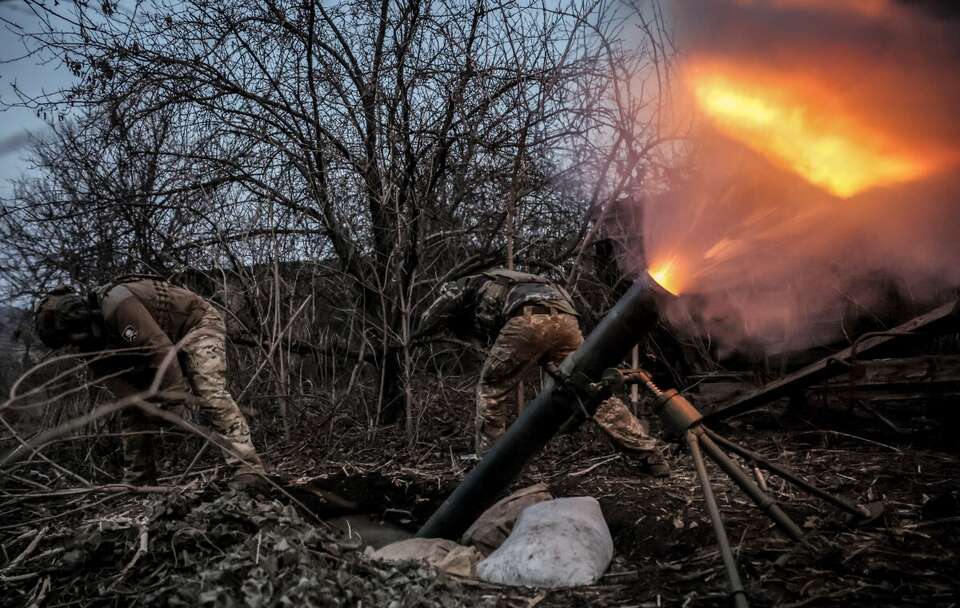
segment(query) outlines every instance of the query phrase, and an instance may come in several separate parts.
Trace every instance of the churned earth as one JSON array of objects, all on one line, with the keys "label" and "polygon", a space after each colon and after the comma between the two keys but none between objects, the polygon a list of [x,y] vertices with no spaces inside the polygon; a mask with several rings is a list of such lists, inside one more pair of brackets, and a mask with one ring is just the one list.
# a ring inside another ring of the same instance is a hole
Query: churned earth
[{"label": "churned earth", "polygon": [[[375,438],[338,432],[336,441],[317,442],[313,433],[275,444],[268,457],[277,469],[313,490],[291,496],[272,490],[253,492],[231,490],[210,468],[191,471],[184,487],[140,494],[105,485],[91,492],[65,486],[42,490],[26,469],[18,479],[5,479],[0,504],[0,592],[7,605],[41,606],[162,605],[203,606],[673,606],[727,606],[726,581],[700,489],[687,454],[671,446],[665,451],[674,473],[664,480],[638,474],[633,461],[610,448],[599,434],[589,429],[555,439],[513,486],[547,482],[556,496],[592,495],[600,501],[614,538],[616,557],[607,574],[595,586],[566,590],[510,588],[443,575],[417,564],[391,565],[367,562],[358,543],[318,517],[350,511],[397,529],[416,530],[469,469],[469,431],[455,408],[432,408],[413,442],[388,428]],[[716,430],[800,473],[826,489],[860,501],[885,501],[886,515],[872,527],[851,528],[836,510],[772,478],[766,478],[771,493],[808,534],[809,546],[798,546],[781,534],[728,479],[711,467],[715,489],[753,606],[952,606],[959,600],[960,482],[955,478],[957,451],[937,424],[906,436],[892,436],[861,418],[792,419],[761,412]],[[342,504],[324,503],[324,490],[347,500]],[[184,466],[174,457],[164,466]]]}]

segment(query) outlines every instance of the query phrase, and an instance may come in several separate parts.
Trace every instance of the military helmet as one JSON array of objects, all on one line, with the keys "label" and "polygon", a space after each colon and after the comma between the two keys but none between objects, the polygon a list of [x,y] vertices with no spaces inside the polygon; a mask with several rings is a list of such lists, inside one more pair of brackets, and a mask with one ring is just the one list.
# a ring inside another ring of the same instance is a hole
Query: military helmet
[{"label": "military helmet", "polygon": [[91,316],[91,311],[85,299],[68,286],[59,286],[38,299],[34,305],[34,319],[36,334],[44,344],[50,348],[58,348],[66,345],[70,334],[88,331],[90,326]]}]

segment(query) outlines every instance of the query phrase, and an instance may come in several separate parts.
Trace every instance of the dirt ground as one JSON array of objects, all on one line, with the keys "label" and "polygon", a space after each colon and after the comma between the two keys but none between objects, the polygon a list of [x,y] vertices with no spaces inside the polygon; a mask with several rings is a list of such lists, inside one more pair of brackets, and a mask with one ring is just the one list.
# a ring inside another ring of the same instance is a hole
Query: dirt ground
[{"label": "dirt ground", "polygon": [[[185,497],[109,493],[72,497],[16,499],[25,488],[6,487],[0,510],[0,543],[5,554],[0,579],[8,605],[271,605],[498,606],[728,606],[726,581],[700,489],[687,454],[673,445],[664,449],[673,474],[664,480],[638,474],[632,460],[611,448],[596,430],[587,429],[555,439],[513,486],[547,482],[556,496],[594,496],[600,501],[615,541],[615,561],[600,583],[584,589],[550,591],[509,588],[445,576],[437,578],[421,567],[376,569],[283,497],[262,495],[252,501],[213,482]],[[872,421],[849,415],[785,417],[775,410],[750,415],[714,430],[796,471],[827,490],[863,502],[884,501],[887,512],[872,526],[852,529],[835,509],[772,478],[766,478],[772,494],[808,535],[809,546],[798,546],[779,532],[728,479],[711,466],[715,490],[752,606],[954,606],[960,596],[960,483],[954,475],[958,449],[941,424],[917,424],[918,433],[894,435]],[[413,531],[423,522],[470,467],[469,429],[454,409],[435,408],[413,444],[386,430],[372,443],[346,437],[321,449],[305,424],[301,438],[275,446],[268,458],[278,470],[354,501],[360,511]],[[197,541],[194,558],[183,558],[176,548],[166,555],[160,545],[178,546],[198,528],[210,543]],[[264,542],[287,552],[273,569],[260,573]],[[29,558],[9,569],[10,560],[27,547],[42,525],[46,536]],[[291,583],[311,576],[328,584],[309,589]],[[138,531],[149,536],[148,550],[137,559]]]},{"label": "dirt ground", "polygon": [[[884,517],[868,527],[850,528],[846,515],[776,478],[766,477],[772,495],[807,533],[811,547],[797,546],[778,530],[727,477],[710,464],[713,485],[753,606],[915,605],[952,607],[960,598],[960,572],[956,568],[960,546],[960,480],[956,478],[957,447],[936,420],[907,415],[902,425],[919,430],[908,437],[893,435],[869,419],[833,410],[787,418],[775,407],[714,429],[730,438],[799,473],[826,490],[862,502],[883,501]],[[726,584],[713,532],[689,456],[674,445],[665,450],[673,474],[664,480],[637,474],[630,458],[609,447],[599,432],[588,429],[554,440],[513,487],[546,481],[557,496],[594,495],[600,502],[614,538],[617,558],[600,585],[581,590],[543,593],[534,596],[542,606],[727,606]],[[416,462],[401,462],[395,457],[373,466],[382,473],[418,489],[413,517],[418,523],[463,474],[468,447],[462,442],[419,454]]]},{"label": "dirt ground", "polygon": [[[957,568],[960,546],[960,480],[956,479],[957,448],[937,420],[906,415],[903,424],[919,430],[906,437],[894,435],[869,419],[834,410],[785,418],[777,407],[715,428],[722,434],[799,473],[825,490],[862,502],[883,501],[884,517],[867,527],[851,528],[844,513],[776,478],[766,477],[772,495],[807,534],[810,546],[798,546],[779,531],[724,474],[709,464],[713,484],[749,595],[754,606],[918,605],[951,606],[960,600],[960,572]],[[698,482],[686,451],[671,445],[665,450],[673,475],[661,480],[637,473],[630,458],[610,448],[599,432],[586,428],[575,434],[557,438],[525,471],[514,488],[547,481],[556,496],[595,496],[600,502],[614,538],[616,560],[600,584],[585,590],[537,592],[530,599],[543,606],[729,606],[723,569]],[[424,450],[371,451],[358,461],[328,462],[325,467],[334,471],[331,487],[372,505],[383,495],[381,484],[371,484],[375,496],[362,495],[366,488],[337,484],[345,472],[374,472],[409,492],[405,497],[391,496],[387,502],[412,515],[398,524],[420,524],[469,467],[469,448],[462,436],[452,441],[442,438],[458,421],[436,420],[437,439],[423,439]]]}]

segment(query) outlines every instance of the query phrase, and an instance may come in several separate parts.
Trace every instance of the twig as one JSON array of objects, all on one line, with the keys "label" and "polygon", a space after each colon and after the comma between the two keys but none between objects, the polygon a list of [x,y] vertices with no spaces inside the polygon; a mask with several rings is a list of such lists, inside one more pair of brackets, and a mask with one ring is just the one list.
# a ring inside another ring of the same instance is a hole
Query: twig
[{"label": "twig", "polygon": [[[20,452],[20,456],[17,456],[17,451],[22,447],[26,447],[35,455],[40,459],[67,476],[75,479],[87,486],[93,485],[88,480],[68,469],[50,459],[39,451],[38,447],[34,441],[27,442],[21,437],[3,416],[0,416],[0,422],[10,431],[12,436],[21,444],[12,450],[0,460],[0,467],[12,458],[20,459],[26,454],[27,450]],[[7,475],[6,471],[0,469],[0,474]]]},{"label": "twig", "polygon": [[568,477],[578,477],[589,473],[597,468],[620,458],[620,454],[615,454],[597,462],[597,463],[579,471],[574,472],[569,474]]},{"label": "twig", "polygon": [[[68,434],[98,419],[135,404],[136,398],[128,398],[123,400],[97,407],[94,411],[71,420],[60,426],[40,434],[31,441],[26,442],[10,451],[0,459],[0,467],[13,463],[30,453],[37,453],[37,447],[54,439]],[[6,421],[0,418],[5,423]]]},{"label": "twig", "polygon": [[136,552],[131,560],[117,576],[116,580],[106,590],[111,591],[120,583],[124,580],[127,574],[139,560],[141,557],[147,553],[149,540],[148,532],[148,528],[145,522],[140,519],[136,519],[132,522],[139,528],[139,544]]},{"label": "twig", "polygon": [[192,470],[202,455],[203,455],[210,444],[209,442],[204,442],[191,461],[187,467],[180,475],[177,479],[175,484],[179,485],[182,484],[183,480]]},{"label": "twig", "polygon": [[6,577],[1,576],[5,573],[15,568],[27,557],[35,550],[46,534],[48,530],[48,527],[43,527],[36,533],[34,537],[25,549],[6,566],[2,569],[0,569],[0,580],[5,580]]},{"label": "twig", "polygon": [[113,493],[131,492],[134,493],[175,493],[183,491],[185,488],[181,486],[140,486],[125,484],[106,484],[108,485],[97,486],[89,488],[71,488],[47,492],[27,493],[14,495],[22,499],[54,498],[59,497],[74,496],[98,492]]},{"label": "twig", "polygon": [[811,430],[797,433],[795,437],[807,434],[830,434],[850,438],[889,449],[897,453],[902,453],[901,449],[879,442],[855,435],[831,430]]},{"label": "twig", "polygon": [[119,493],[109,494],[101,499],[88,504],[84,504],[76,508],[53,515],[34,520],[30,522],[20,522],[15,524],[0,526],[0,531],[11,529],[20,528],[26,525],[34,525],[41,522],[55,520],[66,516],[76,512],[86,510],[97,506],[109,500],[124,496],[129,492],[117,492]]},{"label": "twig", "polygon": [[0,582],[10,583],[11,582],[18,582],[31,579],[38,576],[40,572],[32,572],[18,575],[6,576],[0,576]]},{"label": "twig", "polygon": [[38,608],[43,605],[43,603],[51,587],[51,578],[48,576],[43,579],[36,588],[29,604],[27,608]]},{"label": "twig", "polygon": [[11,473],[6,474],[12,479],[21,483],[32,486],[39,489],[44,490],[50,490],[49,486],[43,484]]},{"label": "twig", "polygon": [[912,529],[934,525],[938,525],[946,523],[953,523],[960,522],[960,516],[953,516],[955,517],[950,517],[903,525],[903,528]]}]

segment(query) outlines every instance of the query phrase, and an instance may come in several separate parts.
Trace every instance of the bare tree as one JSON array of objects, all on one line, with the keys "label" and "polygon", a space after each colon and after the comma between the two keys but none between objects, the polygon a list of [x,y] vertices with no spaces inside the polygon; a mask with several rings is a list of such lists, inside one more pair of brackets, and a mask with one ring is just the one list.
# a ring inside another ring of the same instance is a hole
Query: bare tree
[{"label": "bare tree", "polygon": [[[651,78],[660,67],[662,16],[645,5],[636,7],[577,0],[562,4],[429,1],[321,3],[240,0],[230,3],[155,0],[127,8],[111,2],[52,7],[30,2],[49,20],[46,30],[29,35],[30,44],[58,54],[80,79],[68,98],[94,107],[101,124],[90,138],[74,133],[40,153],[52,158],[75,141],[97,142],[109,135],[117,153],[88,168],[77,153],[66,164],[85,175],[83,196],[73,195],[65,185],[79,181],[48,166],[48,181],[20,189],[5,235],[21,260],[44,260],[42,283],[62,272],[84,282],[90,275],[133,267],[169,271],[183,267],[230,272],[253,315],[249,323],[271,328],[269,340],[256,340],[280,375],[287,377],[281,343],[292,349],[294,334],[284,331],[307,296],[317,308],[295,325],[328,315],[341,330],[340,350],[378,370],[375,415],[391,419],[414,406],[408,380],[417,366],[415,319],[438,283],[504,261],[508,247],[517,264],[568,277],[573,284],[606,200],[643,183],[661,139],[656,101],[646,89],[631,89],[634,77]],[[104,224],[60,223],[61,215],[30,216],[36,209],[52,209],[51,201],[85,199],[96,209],[111,210]],[[103,257],[82,272],[68,263],[76,237],[100,230]],[[64,251],[51,257],[48,244],[33,251],[26,245],[45,222],[60,231],[48,238]],[[619,40],[639,15],[643,44],[635,47]],[[318,262],[308,278],[293,280],[283,274],[308,259]],[[336,275],[340,290],[317,289],[317,276]],[[51,100],[23,100],[40,108]]]}]

